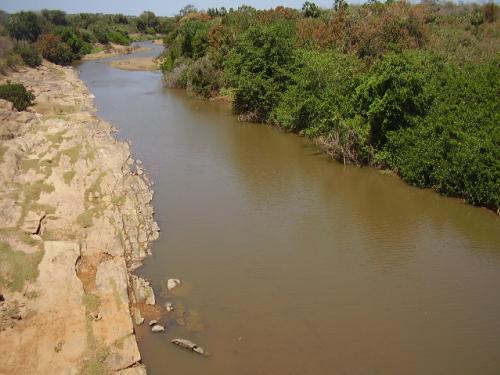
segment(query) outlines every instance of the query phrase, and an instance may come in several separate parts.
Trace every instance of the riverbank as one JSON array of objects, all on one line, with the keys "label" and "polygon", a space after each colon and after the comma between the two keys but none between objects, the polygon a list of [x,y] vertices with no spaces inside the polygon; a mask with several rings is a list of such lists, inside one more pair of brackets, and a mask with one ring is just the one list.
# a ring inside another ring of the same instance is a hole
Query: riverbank
[{"label": "riverbank", "polygon": [[153,218],[151,185],[139,164],[132,159],[129,144],[117,141],[113,136],[114,128],[96,116],[92,95],[73,69],[44,62],[41,67],[21,69],[0,80],[22,83],[36,95],[35,104],[26,111],[17,112],[9,102],[0,100],[0,179],[1,183],[0,198],[2,214],[0,218],[0,285],[2,298],[0,302],[0,345],[4,348],[0,355],[0,373],[40,374],[73,373],[91,374],[98,373],[145,374],[135,337],[130,308],[131,303],[141,309],[146,298],[137,298],[132,289],[147,296],[148,303],[154,303],[151,288],[131,273],[150,252],[150,242],[158,238],[159,229]]},{"label": "riverbank", "polygon": [[156,59],[150,55],[146,57],[135,57],[113,61],[109,63],[112,67],[124,70],[135,71],[152,71],[159,70],[159,65]]}]

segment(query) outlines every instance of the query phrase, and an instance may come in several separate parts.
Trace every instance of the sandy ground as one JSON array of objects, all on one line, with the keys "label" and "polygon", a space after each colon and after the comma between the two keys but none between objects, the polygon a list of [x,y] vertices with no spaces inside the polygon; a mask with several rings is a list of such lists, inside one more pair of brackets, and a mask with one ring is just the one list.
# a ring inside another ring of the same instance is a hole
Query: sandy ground
[{"label": "sandy ground", "polygon": [[155,58],[153,57],[136,57],[110,62],[109,64],[114,67],[120,69],[124,70],[137,71],[151,71],[158,70],[159,68]]}]

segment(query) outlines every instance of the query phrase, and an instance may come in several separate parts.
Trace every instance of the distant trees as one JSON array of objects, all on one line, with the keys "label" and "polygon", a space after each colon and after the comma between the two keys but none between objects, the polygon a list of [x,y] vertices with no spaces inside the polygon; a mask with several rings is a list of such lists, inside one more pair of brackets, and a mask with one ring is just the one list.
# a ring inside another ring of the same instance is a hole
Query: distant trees
[{"label": "distant trees", "polygon": [[17,40],[26,40],[32,42],[36,41],[42,30],[39,18],[35,13],[30,11],[25,13],[24,11],[10,16],[7,25],[7,29],[11,37]]},{"label": "distant trees", "polygon": [[153,34],[157,32],[159,28],[160,23],[154,12],[148,11],[146,11],[141,14],[137,20],[137,27],[138,31],[145,33]]},{"label": "distant trees", "polygon": [[307,1],[303,4],[302,9],[302,11],[305,17],[309,17],[314,18],[319,17],[320,13],[320,8],[314,3]]}]

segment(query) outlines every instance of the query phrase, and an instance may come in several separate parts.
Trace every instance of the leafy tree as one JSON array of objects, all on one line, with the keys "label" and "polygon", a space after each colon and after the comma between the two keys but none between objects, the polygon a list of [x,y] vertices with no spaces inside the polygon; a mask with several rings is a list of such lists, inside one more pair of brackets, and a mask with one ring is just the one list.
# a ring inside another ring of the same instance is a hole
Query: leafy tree
[{"label": "leafy tree", "polygon": [[370,125],[372,140],[376,146],[383,144],[386,139],[386,134],[390,131],[396,130],[414,125],[416,120],[426,115],[432,101],[432,94],[426,89],[427,73],[425,65],[428,61],[421,54],[405,53],[390,55],[374,65],[369,76],[356,90],[357,99],[360,113]]},{"label": "leafy tree", "polygon": [[36,41],[38,37],[42,31],[39,19],[35,13],[30,11],[31,12],[21,12],[11,15],[7,24],[7,28],[11,37],[17,40],[27,40],[32,42]]},{"label": "leafy tree", "polygon": [[250,115],[253,120],[267,121],[271,112],[279,102],[281,96],[290,81],[294,62],[294,29],[289,23],[281,21],[268,26],[255,25],[249,28],[236,42],[235,48],[231,53],[227,62],[227,73],[229,81],[235,88],[235,97],[233,105],[237,113]]},{"label": "leafy tree", "polygon": [[193,5],[191,4],[189,4],[185,6],[179,11],[179,16],[182,17],[183,17],[190,13],[195,13],[197,12],[197,8]]},{"label": "leafy tree", "polygon": [[54,25],[59,26],[65,26],[69,25],[69,22],[67,18],[66,13],[60,10],[51,10],[43,9],[41,15],[48,21]]},{"label": "leafy tree", "polygon": [[305,17],[317,18],[320,14],[320,10],[318,6],[315,3],[307,1],[303,4],[302,8],[302,12],[303,12]]},{"label": "leafy tree", "polygon": [[149,11],[146,11],[141,14],[137,20],[137,27],[140,32],[147,33],[154,33],[158,31],[159,29],[160,24],[159,20],[153,12]]}]

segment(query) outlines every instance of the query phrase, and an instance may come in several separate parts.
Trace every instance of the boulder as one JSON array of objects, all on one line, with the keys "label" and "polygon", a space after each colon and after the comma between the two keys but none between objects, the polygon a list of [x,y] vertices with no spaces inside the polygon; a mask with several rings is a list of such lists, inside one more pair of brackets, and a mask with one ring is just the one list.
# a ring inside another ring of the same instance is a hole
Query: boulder
[{"label": "boulder", "polygon": [[167,312],[170,312],[174,310],[174,307],[172,303],[170,302],[166,302],[165,305],[164,305]]},{"label": "boulder", "polygon": [[151,331],[156,333],[159,332],[164,332],[165,330],[164,326],[156,324],[152,326]]},{"label": "boulder", "polygon": [[181,284],[181,283],[180,279],[176,279],[172,278],[173,279],[168,279],[167,284],[167,289],[170,290],[174,289],[176,287]]}]

